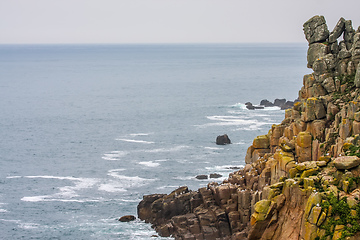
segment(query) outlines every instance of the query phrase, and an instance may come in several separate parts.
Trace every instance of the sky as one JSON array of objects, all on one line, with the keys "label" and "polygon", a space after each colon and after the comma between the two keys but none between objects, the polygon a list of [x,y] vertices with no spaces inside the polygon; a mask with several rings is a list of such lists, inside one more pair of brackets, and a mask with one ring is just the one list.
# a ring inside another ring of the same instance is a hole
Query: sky
[{"label": "sky", "polygon": [[258,42],[262,43],[285,42],[306,42],[302,28],[303,23],[315,15],[324,15],[331,32],[340,17],[351,20],[355,29],[360,25],[360,0],[354,0],[225,0],[0,0],[0,44],[26,44],[59,43],[63,44],[74,43],[241,43]]}]

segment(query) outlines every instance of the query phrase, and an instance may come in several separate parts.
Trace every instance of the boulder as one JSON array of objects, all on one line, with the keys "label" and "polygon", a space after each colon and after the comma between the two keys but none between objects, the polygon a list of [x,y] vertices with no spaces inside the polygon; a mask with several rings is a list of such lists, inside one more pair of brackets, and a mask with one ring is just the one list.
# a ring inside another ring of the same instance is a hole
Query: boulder
[{"label": "boulder", "polygon": [[210,178],[218,178],[222,177],[222,175],[217,173],[211,173],[210,176]]},{"label": "boulder", "polygon": [[303,24],[303,28],[305,35],[306,38],[309,43],[310,44],[318,42],[323,42],[329,37],[329,33],[328,28],[326,24],[325,18],[322,16],[315,16],[313,17]]},{"label": "boulder", "polygon": [[323,82],[323,84],[322,84],[325,89],[328,93],[331,93],[336,91],[336,88],[334,80],[332,77],[330,77],[326,78]]},{"label": "boulder", "polygon": [[355,33],[355,31],[352,26],[352,21],[350,20],[345,20],[344,38],[344,39],[348,49],[350,49],[351,44],[353,41],[353,37]]},{"label": "boulder", "polygon": [[256,149],[264,149],[269,148],[270,144],[269,139],[267,135],[259,135],[261,136],[257,136],[253,141],[253,147]]},{"label": "boulder", "polygon": [[194,178],[201,180],[208,179],[208,176],[206,175],[198,175]]},{"label": "boulder", "polygon": [[216,140],[216,144],[218,145],[222,145],[231,144],[231,140],[229,138],[227,134],[222,135],[218,136],[217,136]]},{"label": "boulder", "polygon": [[326,54],[326,55],[315,60],[312,67],[315,75],[319,75],[330,72],[335,68],[335,59],[333,54]]},{"label": "boulder", "polygon": [[315,60],[325,56],[326,55],[330,52],[329,49],[328,45],[321,43],[315,43],[310,45],[307,54],[307,62],[308,60],[307,66],[308,68],[312,68],[315,61]]},{"label": "boulder", "polygon": [[256,109],[255,108],[255,106],[252,106],[254,105],[250,102],[246,102],[245,104],[247,109],[252,110]]},{"label": "boulder", "polygon": [[334,29],[330,34],[329,38],[329,42],[332,43],[336,42],[336,41],[341,35],[345,29],[345,19],[342,17],[341,17],[334,28]]},{"label": "boulder", "polygon": [[337,157],[333,162],[334,166],[338,169],[341,170],[345,170],[354,168],[360,165],[360,158],[359,158],[356,156],[339,156],[341,157]]},{"label": "boulder", "polygon": [[356,67],[359,62],[360,62],[360,34],[359,32],[355,34],[353,38],[353,42],[351,50],[352,60],[354,63]]},{"label": "boulder", "polygon": [[326,111],[323,103],[321,99],[315,98],[309,98],[306,100],[305,109],[304,120],[305,122],[309,122],[317,119],[321,119],[326,117]]},{"label": "boulder", "polygon": [[279,107],[283,106],[286,102],[286,99],[275,99],[274,101],[274,105]]},{"label": "boulder", "polygon": [[122,216],[119,220],[121,222],[128,222],[133,221],[137,218],[135,216],[131,215],[124,215],[126,216]]},{"label": "boulder", "polygon": [[358,64],[357,68],[354,82],[356,87],[358,87],[359,89],[360,85],[360,64]]},{"label": "boulder", "polygon": [[267,107],[275,106],[274,105],[274,104],[266,99],[262,100],[261,99],[260,105]]}]

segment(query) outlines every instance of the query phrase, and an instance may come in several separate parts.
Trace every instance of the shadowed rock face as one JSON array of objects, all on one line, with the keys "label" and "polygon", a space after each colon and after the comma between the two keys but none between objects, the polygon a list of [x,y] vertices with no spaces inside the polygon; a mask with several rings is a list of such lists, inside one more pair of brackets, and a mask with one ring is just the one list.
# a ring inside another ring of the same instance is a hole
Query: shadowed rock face
[{"label": "shadowed rock face", "polygon": [[231,144],[231,141],[227,134],[225,134],[223,135],[217,136],[216,140],[216,144],[218,145],[222,145]]},{"label": "shadowed rock face", "polygon": [[152,224],[160,236],[172,236],[176,239],[258,239],[266,240],[291,239],[360,239],[359,227],[360,223],[360,102],[360,33],[352,28],[351,21],[341,18],[330,34],[323,16],[315,16],[304,24],[304,34],[309,43],[308,58],[308,65],[314,72],[303,77],[303,86],[299,93],[299,101],[285,111],[285,118],[280,124],[272,126],[268,134],[257,136],[247,151],[245,159],[245,167],[232,173],[221,184],[211,183],[206,187],[191,192],[187,187],[182,187],[169,194],[156,194],[145,196],[138,206],[138,217]]}]

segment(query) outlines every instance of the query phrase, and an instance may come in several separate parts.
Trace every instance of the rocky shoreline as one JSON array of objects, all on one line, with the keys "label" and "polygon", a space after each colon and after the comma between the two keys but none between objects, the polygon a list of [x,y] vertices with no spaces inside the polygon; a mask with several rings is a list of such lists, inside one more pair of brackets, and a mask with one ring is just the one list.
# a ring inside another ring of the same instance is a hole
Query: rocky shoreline
[{"label": "rocky shoreline", "polygon": [[268,99],[262,99],[259,105],[254,105],[250,102],[245,103],[247,109],[252,110],[259,109],[263,109],[267,107],[272,107],[277,106],[275,107],[280,107],[281,110],[285,110],[293,107],[295,103],[299,101],[299,99],[297,99],[293,101],[288,101],[285,99],[275,99],[273,103],[267,100]]},{"label": "rocky shoreline", "polygon": [[305,36],[309,44],[307,56],[308,67],[313,69],[313,73],[303,76],[303,86],[299,92],[299,101],[285,111],[285,118],[279,125],[273,125],[267,134],[256,137],[247,151],[245,160],[246,164],[244,168],[230,174],[228,179],[220,183],[209,183],[207,187],[192,191],[185,186],[179,188],[168,194],[154,194],[144,196],[138,207],[138,217],[153,226],[160,236],[171,236],[177,239],[265,239],[269,240],[290,239],[307,240],[360,239],[360,81],[360,29],[354,30],[350,20],[340,19],[332,32],[329,32],[324,16],[315,16],[303,24]]}]

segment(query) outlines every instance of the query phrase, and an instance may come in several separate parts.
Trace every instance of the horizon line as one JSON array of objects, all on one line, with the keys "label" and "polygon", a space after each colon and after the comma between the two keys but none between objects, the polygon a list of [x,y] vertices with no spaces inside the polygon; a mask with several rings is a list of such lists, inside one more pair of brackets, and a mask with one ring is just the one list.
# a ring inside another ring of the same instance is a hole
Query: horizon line
[{"label": "horizon line", "polygon": [[294,42],[122,42],[86,42],[80,43],[82,42],[56,43],[48,42],[40,43],[42,42],[36,43],[27,42],[21,43],[0,43],[0,45],[202,45],[223,44],[221,45],[230,44],[302,44],[300,43],[308,44],[307,40],[303,42],[298,41]]}]

